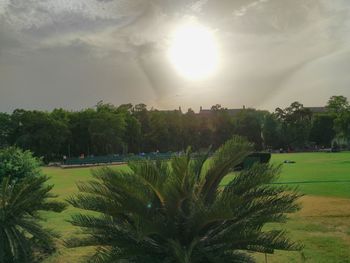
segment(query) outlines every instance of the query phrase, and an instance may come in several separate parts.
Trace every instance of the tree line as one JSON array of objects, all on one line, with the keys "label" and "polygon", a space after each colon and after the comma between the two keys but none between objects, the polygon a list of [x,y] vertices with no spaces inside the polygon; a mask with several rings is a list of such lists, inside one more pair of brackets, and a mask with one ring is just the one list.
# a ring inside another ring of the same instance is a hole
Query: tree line
[{"label": "tree line", "polygon": [[331,147],[333,143],[347,145],[350,140],[350,106],[347,98],[343,96],[334,96],[329,99],[325,111],[315,113],[296,101],[285,109],[278,108],[273,112],[264,111],[250,108],[243,109],[233,115],[227,109],[217,105],[212,106],[208,114],[197,114],[190,108],[185,114],[181,110],[163,111],[152,109],[148,110],[146,104],[125,104],[117,106],[100,102],[95,107],[76,111],[70,111],[62,109],[55,109],[51,112],[32,110],[16,109],[12,114],[0,113],[0,148],[15,146],[32,151],[36,156],[43,157],[45,161],[60,160],[63,155],[69,156],[90,155],[124,154],[128,153],[181,151],[190,145],[195,151],[207,148],[211,146],[216,149],[235,134],[245,137],[254,144],[255,150],[276,149],[286,149],[299,150],[316,147]]}]

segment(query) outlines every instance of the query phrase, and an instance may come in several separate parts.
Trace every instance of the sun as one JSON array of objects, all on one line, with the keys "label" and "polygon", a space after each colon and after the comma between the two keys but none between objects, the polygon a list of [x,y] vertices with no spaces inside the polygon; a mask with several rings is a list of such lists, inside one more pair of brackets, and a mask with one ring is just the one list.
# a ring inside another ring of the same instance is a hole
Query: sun
[{"label": "sun", "polygon": [[172,33],[168,56],[175,69],[184,77],[190,80],[199,80],[207,78],[211,76],[216,72],[218,65],[218,48],[213,33],[207,28],[195,22],[191,22],[179,27]]}]

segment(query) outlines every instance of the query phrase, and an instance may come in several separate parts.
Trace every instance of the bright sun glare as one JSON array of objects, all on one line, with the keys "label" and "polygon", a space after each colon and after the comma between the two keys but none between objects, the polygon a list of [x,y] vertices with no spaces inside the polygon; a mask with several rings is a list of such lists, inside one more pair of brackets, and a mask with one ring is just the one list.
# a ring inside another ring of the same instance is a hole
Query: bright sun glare
[{"label": "bright sun glare", "polygon": [[209,77],[214,74],[218,66],[218,48],[212,32],[207,28],[197,23],[193,22],[176,28],[171,39],[171,44],[168,53],[169,59],[179,73],[186,78],[192,80],[200,80]]}]

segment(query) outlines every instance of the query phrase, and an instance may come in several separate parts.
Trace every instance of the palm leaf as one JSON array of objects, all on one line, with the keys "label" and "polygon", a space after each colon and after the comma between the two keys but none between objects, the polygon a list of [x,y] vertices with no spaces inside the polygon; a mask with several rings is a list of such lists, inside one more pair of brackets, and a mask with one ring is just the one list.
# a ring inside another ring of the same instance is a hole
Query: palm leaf
[{"label": "palm leaf", "polygon": [[87,262],[164,262],[168,263],[223,262],[254,262],[250,252],[273,253],[275,249],[285,250],[299,250],[302,246],[289,240],[285,231],[264,231],[264,225],[273,222],[284,222],[287,218],[287,214],[297,211],[300,207],[296,201],[300,196],[295,190],[270,184],[278,177],[281,168],[270,165],[257,165],[234,176],[233,180],[224,187],[219,185],[224,177],[232,173],[234,167],[241,162],[251,152],[252,146],[243,139],[236,137],[224,144],[210,159],[208,153],[193,160],[190,149],[182,156],[174,157],[169,163],[156,161],[136,162],[129,163],[130,171],[113,170],[104,168],[94,172],[94,181],[78,184],[80,193],[68,200],[75,207],[96,212],[91,215],[79,214],[72,217],[70,222],[82,230],[82,237],[68,240],[67,246],[72,247],[93,245],[97,247],[95,255]]}]

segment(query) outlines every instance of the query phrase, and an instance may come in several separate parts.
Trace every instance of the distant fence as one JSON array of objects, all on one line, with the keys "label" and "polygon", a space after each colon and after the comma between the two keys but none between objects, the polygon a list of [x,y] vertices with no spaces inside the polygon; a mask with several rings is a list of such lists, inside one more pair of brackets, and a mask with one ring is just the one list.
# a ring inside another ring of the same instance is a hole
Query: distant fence
[{"label": "distant fence", "polygon": [[[69,168],[85,166],[91,166],[109,164],[121,164],[126,163],[130,161],[157,160],[169,160],[174,157],[181,155],[177,153],[146,153],[148,154],[132,155],[119,155],[97,156],[91,156],[83,158],[70,158],[65,161],[61,167],[64,168]],[[248,168],[252,166],[255,162],[264,163],[268,163],[271,157],[271,153],[252,153],[240,164],[236,166],[234,170],[240,170]],[[200,156],[194,153],[193,158]]]},{"label": "distant fence", "polygon": [[175,156],[175,154],[173,153],[147,153],[149,154],[135,155],[119,155],[97,156],[91,156],[83,158],[71,158],[67,159],[64,163],[65,166],[90,165],[110,164],[117,163],[124,163],[135,160],[149,160],[147,159],[154,160],[168,160]]}]

